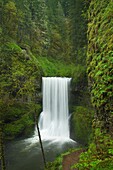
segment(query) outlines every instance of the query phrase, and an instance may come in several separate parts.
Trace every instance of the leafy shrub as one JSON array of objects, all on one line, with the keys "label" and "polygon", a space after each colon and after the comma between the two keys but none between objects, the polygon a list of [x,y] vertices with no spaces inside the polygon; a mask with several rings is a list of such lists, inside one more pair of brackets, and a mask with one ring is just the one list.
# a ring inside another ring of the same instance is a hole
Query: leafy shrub
[{"label": "leafy shrub", "polygon": [[77,65],[71,63],[67,63],[64,61],[57,60],[50,58],[43,57],[39,57],[37,58],[38,62],[38,63],[42,69],[43,73],[43,76],[55,76],[68,77],[72,77],[74,83],[78,83],[81,79],[83,79],[84,76],[86,72],[85,70],[86,70],[85,66]]},{"label": "leafy shrub", "polygon": [[15,103],[14,105],[10,106],[4,111],[6,112],[4,116],[5,123],[4,130],[5,135],[6,139],[9,139],[17,137],[23,134],[25,135],[29,135],[33,129],[32,128],[34,125],[34,110],[35,112],[34,108],[36,109],[36,113],[38,118],[40,111],[41,113],[41,107],[40,105],[31,103],[27,104]]},{"label": "leafy shrub", "polygon": [[102,133],[99,128],[96,128],[94,134],[94,140],[90,145],[88,151],[81,154],[80,159],[80,161],[76,164],[72,166],[72,169],[77,168],[80,170],[109,170],[113,169],[113,140],[110,135],[106,134],[107,133]]},{"label": "leafy shrub", "polygon": [[66,152],[57,157],[53,162],[48,162],[47,164],[47,168],[44,170],[62,170],[62,166],[63,156],[67,155],[71,153],[79,150],[81,148],[76,148],[78,149],[70,149]]},{"label": "leafy shrub", "polygon": [[7,138],[9,139],[14,138],[21,135],[25,133],[27,129],[29,129],[30,126],[31,128],[34,124],[34,123],[33,119],[31,119],[29,114],[26,114],[24,115],[19,119],[13,122],[6,124],[4,130],[6,137]]}]

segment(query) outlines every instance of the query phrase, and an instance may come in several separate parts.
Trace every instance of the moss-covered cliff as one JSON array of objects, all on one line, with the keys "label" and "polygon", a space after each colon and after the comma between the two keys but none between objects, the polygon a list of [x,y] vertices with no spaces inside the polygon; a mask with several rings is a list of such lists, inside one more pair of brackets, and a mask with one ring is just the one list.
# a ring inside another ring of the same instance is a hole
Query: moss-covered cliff
[{"label": "moss-covered cliff", "polygon": [[87,152],[81,154],[80,158],[79,163],[74,165],[72,169],[76,168],[82,170],[86,169],[99,170],[105,170],[109,169],[109,170],[113,169],[113,75],[113,20],[113,0],[104,0],[100,1],[96,0],[91,0],[88,12],[88,41],[87,62],[87,66],[88,77],[92,103],[95,109],[95,118],[92,123],[93,131],[93,139],[88,148]]},{"label": "moss-covered cliff", "polygon": [[[113,169],[113,0],[91,0],[89,5],[88,12],[88,31],[87,29],[88,37],[87,62],[87,69],[88,77],[89,89],[91,93],[91,98],[92,104],[94,108],[94,118],[92,122],[92,141],[90,141],[87,151],[81,154],[79,162],[72,166],[71,169],[88,170],[109,170]],[[80,110],[78,114],[77,113],[78,109],[84,111],[79,107],[75,109],[75,116],[78,115],[79,114],[77,124],[81,118]],[[61,162],[57,160],[58,167],[62,167]],[[76,124],[75,128],[78,125]],[[85,123],[87,122],[85,119]],[[88,112],[87,115],[88,117]],[[54,168],[54,163],[53,166]]]},{"label": "moss-covered cliff", "polygon": [[96,117],[102,124],[102,128],[108,129],[109,131],[112,122],[110,120],[112,119],[113,111],[113,59],[113,18],[112,20],[113,12],[113,2],[109,0],[104,0],[100,2],[98,1],[99,0],[95,1],[92,0],[89,7],[88,16],[89,20],[88,27],[88,54],[87,59],[88,69],[87,69],[89,81],[89,85],[91,89],[92,101],[94,108],[95,106],[96,113]]}]

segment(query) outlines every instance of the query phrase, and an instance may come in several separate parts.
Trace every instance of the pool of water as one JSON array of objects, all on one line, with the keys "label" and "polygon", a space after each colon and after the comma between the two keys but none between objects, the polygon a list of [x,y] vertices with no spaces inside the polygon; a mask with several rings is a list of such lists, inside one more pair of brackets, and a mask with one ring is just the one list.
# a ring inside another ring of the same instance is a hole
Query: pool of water
[{"label": "pool of water", "polygon": [[[30,138],[17,140],[7,143],[6,148],[6,167],[7,165],[6,170],[44,170],[44,166],[40,144],[38,138],[38,136],[34,136]],[[68,150],[69,148],[73,148],[78,147],[78,144],[74,141],[70,139],[62,139],[61,138],[57,139],[45,140],[43,142],[43,146],[45,154],[46,161],[52,161],[61,153]]]}]

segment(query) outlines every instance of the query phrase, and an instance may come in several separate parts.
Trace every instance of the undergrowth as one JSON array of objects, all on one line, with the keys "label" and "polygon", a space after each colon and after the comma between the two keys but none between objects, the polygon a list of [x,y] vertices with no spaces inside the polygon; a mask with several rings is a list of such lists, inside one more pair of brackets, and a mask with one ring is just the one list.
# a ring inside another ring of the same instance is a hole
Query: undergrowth
[{"label": "undergrowth", "polygon": [[80,150],[80,148],[76,148],[78,149],[70,149],[66,152],[62,154],[55,159],[56,160],[52,162],[48,162],[47,165],[46,169],[44,170],[62,170],[63,166],[62,168],[62,164],[63,158],[64,156],[76,151]]},{"label": "undergrowth", "polygon": [[94,133],[94,141],[89,145],[89,149],[85,152],[80,155],[80,159],[78,163],[72,166],[71,169],[76,169],[76,168],[80,170],[112,170],[113,168],[113,141],[110,135],[105,133],[102,133],[100,129],[98,128],[97,127]]}]

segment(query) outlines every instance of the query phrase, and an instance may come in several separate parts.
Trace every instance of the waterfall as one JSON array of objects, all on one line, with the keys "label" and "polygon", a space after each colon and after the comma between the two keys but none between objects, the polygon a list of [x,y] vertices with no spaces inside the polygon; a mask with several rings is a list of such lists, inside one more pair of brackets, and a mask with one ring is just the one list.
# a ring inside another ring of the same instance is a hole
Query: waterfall
[{"label": "waterfall", "polygon": [[68,98],[68,94],[71,78],[52,77],[44,77],[42,78],[43,94],[43,110],[40,116],[39,122],[40,132],[41,130],[41,135],[43,139],[57,138],[59,137],[64,138],[68,138],[70,137],[69,126],[69,117]]}]

